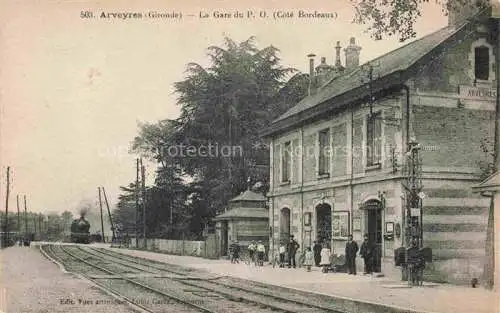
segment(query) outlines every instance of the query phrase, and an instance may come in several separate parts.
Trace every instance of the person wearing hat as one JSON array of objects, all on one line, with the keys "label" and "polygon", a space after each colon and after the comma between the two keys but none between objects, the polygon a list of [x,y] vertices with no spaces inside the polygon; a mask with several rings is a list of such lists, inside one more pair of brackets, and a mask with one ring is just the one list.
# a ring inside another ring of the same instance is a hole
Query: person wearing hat
[{"label": "person wearing hat", "polygon": [[345,247],[346,264],[348,269],[348,274],[356,275],[356,256],[359,249],[357,243],[353,240],[353,236],[351,233],[348,237],[348,240]]},{"label": "person wearing hat", "polygon": [[290,241],[287,246],[288,258],[288,268],[291,268],[293,265],[293,268],[296,268],[296,260],[295,256],[297,251],[300,246],[294,239],[294,237],[292,234],[290,237]]},{"label": "person wearing hat", "polygon": [[364,240],[360,248],[360,254],[361,256],[364,260],[365,267],[364,274],[372,274],[373,272],[373,262],[374,250],[373,246],[369,240],[368,234],[364,234]]},{"label": "person wearing hat", "polygon": [[264,257],[265,251],[265,247],[261,240],[259,240],[257,245],[258,263],[259,266],[263,266]]},{"label": "person wearing hat", "polygon": [[322,246],[319,241],[314,241],[313,250],[314,255],[314,259],[315,265],[319,267],[320,266],[321,256],[321,252]]},{"label": "person wearing hat", "polygon": [[255,263],[255,264],[257,263],[255,259],[255,254],[257,246],[256,242],[254,241],[252,241],[248,247],[248,249],[247,247],[249,257],[248,264]]},{"label": "person wearing hat", "polygon": [[231,252],[231,263],[239,263],[239,257],[240,247],[237,241],[235,241],[231,244],[230,248]]}]

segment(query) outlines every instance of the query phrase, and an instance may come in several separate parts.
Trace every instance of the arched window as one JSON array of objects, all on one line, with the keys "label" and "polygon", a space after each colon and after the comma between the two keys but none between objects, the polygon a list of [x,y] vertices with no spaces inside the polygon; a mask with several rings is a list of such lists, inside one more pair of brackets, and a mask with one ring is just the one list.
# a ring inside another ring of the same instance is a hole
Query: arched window
[{"label": "arched window", "polygon": [[291,213],[290,209],[285,207],[281,209],[280,226],[280,237],[281,241],[285,243],[289,241],[289,239],[291,232]]},{"label": "arched window", "polygon": [[493,53],[493,46],[484,38],[480,38],[473,42],[472,42],[470,50],[468,60],[469,58],[470,65],[468,70],[470,78],[476,83],[486,83],[491,84],[495,79],[495,69],[494,64],[495,60]]}]

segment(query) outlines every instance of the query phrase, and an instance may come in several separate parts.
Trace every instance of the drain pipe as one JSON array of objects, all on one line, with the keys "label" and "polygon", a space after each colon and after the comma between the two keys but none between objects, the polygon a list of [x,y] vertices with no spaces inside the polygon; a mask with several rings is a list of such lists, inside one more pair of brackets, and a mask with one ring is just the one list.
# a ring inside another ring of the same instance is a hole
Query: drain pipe
[{"label": "drain pipe", "polygon": [[409,151],[410,128],[410,91],[409,87],[405,84],[402,84],[402,89],[404,89],[406,94],[406,117],[405,115],[406,123],[405,127],[406,125],[405,143],[406,151]]},{"label": "drain pipe", "polygon": [[301,224],[301,238],[302,236],[301,254],[302,254],[305,248],[304,216],[304,190],[303,192],[304,186],[304,155],[303,146],[304,148],[303,135],[303,126],[301,126],[300,131],[300,141],[301,145],[300,150],[300,156],[301,160],[300,165],[300,180],[301,184],[300,188],[301,202],[301,218],[300,216]]}]

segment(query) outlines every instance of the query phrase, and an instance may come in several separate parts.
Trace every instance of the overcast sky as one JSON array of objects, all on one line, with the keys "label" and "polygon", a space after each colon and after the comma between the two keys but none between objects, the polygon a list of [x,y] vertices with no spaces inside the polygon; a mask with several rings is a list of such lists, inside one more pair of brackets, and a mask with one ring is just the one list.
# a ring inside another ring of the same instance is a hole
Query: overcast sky
[{"label": "overcast sky", "polygon": [[[126,185],[135,179],[135,156],[127,154],[130,142],[137,133],[137,122],[153,122],[167,118],[176,118],[179,113],[172,84],[183,79],[186,64],[190,62],[206,63],[206,47],[213,45],[220,45],[225,35],[239,42],[255,36],[259,47],[273,45],[280,49],[283,64],[307,72],[307,54],[314,53],[319,57],[325,56],[330,64],[334,57],[336,40],[345,48],[352,35],[362,47],[361,63],[401,46],[395,39],[376,42],[363,33],[364,27],[351,24],[353,13],[349,0],[253,1],[102,1],[105,5],[97,1],[23,1],[3,0],[0,4],[0,79],[1,207],[5,208],[5,167],[11,166],[13,178],[9,208],[14,211],[16,194],[27,195],[29,209],[38,212],[75,210],[80,202],[97,200],[97,185],[106,187],[110,201],[114,205],[121,185]],[[337,13],[338,19],[300,19],[296,17],[281,20],[267,19],[199,19],[200,11],[211,14],[215,10],[229,12],[266,11],[269,16],[277,9],[296,12],[300,9]],[[445,26],[446,20],[438,6],[429,3],[417,28],[419,37]],[[144,15],[150,11],[183,13],[182,19],[100,19],[101,12],[138,12]],[[94,19],[81,19],[81,11],[94,11]]]}]

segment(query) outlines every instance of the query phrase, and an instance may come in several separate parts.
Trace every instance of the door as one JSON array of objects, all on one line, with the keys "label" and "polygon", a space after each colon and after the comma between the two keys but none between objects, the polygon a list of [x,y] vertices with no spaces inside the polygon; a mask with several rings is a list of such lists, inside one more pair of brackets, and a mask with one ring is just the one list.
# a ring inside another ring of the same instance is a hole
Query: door
[{"label": "door", "polygon": [[367,204],[365,208],[366,209],[367,225],[367,229],[368,239],[370,243],[372,243],[375,248],[375,272],[381,272],[382,245],[382,240],[383,236],[382,231],[382,208],[380,202],[374,200],[373,203]]},{"label": "door", "polygon": [[228,222],[226,221],[222,221],[221,226],[221,233],[222,237],[221,244],[221,252],[222,256],[226,256],[227,255],[228,247]]},{"label": "door", "polygon": [[316,222],[317,232],[317,238],[320,242],[325,243],[330,246],[332,235],[332,221],[331,206],[327,204],[321,204],[316,207],[316,214],[317,218]]}]

